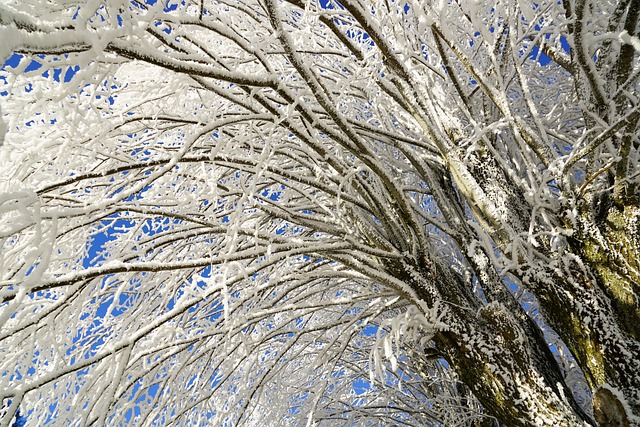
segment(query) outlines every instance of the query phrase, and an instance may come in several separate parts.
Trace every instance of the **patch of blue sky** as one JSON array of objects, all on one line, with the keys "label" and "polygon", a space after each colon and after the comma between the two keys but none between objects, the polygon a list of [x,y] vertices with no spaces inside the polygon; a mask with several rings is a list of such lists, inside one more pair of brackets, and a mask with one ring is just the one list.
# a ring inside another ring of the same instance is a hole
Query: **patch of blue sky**
[{"label": "patch of blue sky", "polygon": [[129,401],[134,401],[135,405],[133,408],[129,408],[124,414],[123,418],[126,423],[131,423],[132,418],[140,416],[142,412],[141,410],[141,406],[153,405],[159,394],[160,386],[159,381],[151,383],[150,385],[144,386],[145,381],[149,381],[148,378],[140,378],[134,385],[129,397]]},{"label": "patch of blue sky", "polygon": [[544,66],[548,64],[552,61],[550,57],[547,56],[544,52],[540,51],[539,47],[538,46],[534,46],[529,55],[529,59],[536,60],[539,64]]},{"label": "patch of blue sky", "polygon": [[355,378],[352,384],[352,390],[354,394],[359,396],[360,395],[364,394],[371,390],[373,386],[369,380],[361,378],[362,377],[358,377],[356,378]]},{"label": "patch of blue sky", "polygon": [[[178,9],[179,3],[170,1],[167,1],[164,6],[163,11],[167,13]],[[180,4],[184,5],[185,3],[186,2],[181,2]]]},{"label": "patch of blue sky", "polygon": [[[81,68],[78,66],[66,66],[68,67],[53,68],[53,79],[59,83],[64,70],[63,82],[69,82]],[[3,63],[1,70],[4,70],[8,68],[18,68],[21,62],[24,58],[24,56],[20,54],[14,53]],[[39,70],[42,66],[42,63],[32,59],[22,72],[26,73]],[[48,69],[41,74],[45,77],[49,77],[50,70]],[[2,77],[1,79],[6,83],[6,78]],[[41,56],[39,57],[43,58],[45,57]]]},{"label": "patch of blue sky", "polygon": [[83,261],[83,267],[86,268],[95,266],[107,260],[109,255],[106,251],[104,247],[106,243],[117,239],[119,235],[125,233],[135,225],[135,221],[127,219],[121,218],[122,214],[116,213],[101,221],[100,226],[95,232],[91,234],[88,241],[87,254]]},{"label": "patch of blue sky", "polygon": [[27,417],[23,416],[20,412],[20,410],[18,410],[15,417],[12,427],[22,427],[26,426],[27,421]]},{"label": "patch of blue sky", "polygon": [[262,191],[261,195],[268,198],[273,201],[277,201],[279,200],[281,195],[282,195],[282,191],[275,191],[268,189],[266,189]]},{"label": "patch of blue sky", "polygon": [[377,325],[373,324],[367,324],[362,328],[360,333],[367,337],[374,336],[378,333],[379,328]]}]

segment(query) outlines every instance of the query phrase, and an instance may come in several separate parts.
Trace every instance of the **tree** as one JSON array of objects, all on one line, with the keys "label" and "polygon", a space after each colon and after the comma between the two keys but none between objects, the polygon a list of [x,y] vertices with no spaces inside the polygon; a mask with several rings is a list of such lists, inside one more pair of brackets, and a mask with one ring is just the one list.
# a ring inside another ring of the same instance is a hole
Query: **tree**
[{"label": "tree", "polygon": [[2,106],[6,128],[2,150],[0,337],[0,383],[9,423],[19,406],[32,410],[27,422],[84,425],[251,425],[492,425],[494,418],[505,425],[640,425],[640,255],[638,50],[639,1],[416,1],[184,0],[180,3],[109,0],[52,4],[27,0],[0,5],[1,58],[21,59],[13,69],[5,64]]}]

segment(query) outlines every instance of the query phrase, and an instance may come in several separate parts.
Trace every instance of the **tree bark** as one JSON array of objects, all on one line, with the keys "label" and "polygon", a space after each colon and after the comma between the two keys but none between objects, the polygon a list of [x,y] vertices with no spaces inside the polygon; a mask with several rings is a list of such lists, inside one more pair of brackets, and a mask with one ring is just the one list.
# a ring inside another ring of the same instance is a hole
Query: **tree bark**
[{"label": "tree bark", "polygon": [[518,311],[498,301],[483,305],[463,291],[468,288],[461,277],[443,268],[436,263],[425,261],[419,266],[407,261],[400,272],[397,267],[389,269],[414,289],[419,297],[428,303],[434,300],[433,290],[443,295],[446,301],[456,301],[442,309],[442,322],[446,325],[434,337],[436,347],[458,374],[462,382],[469,387],[488,412],[505,425],[514,427],[535,425],[546,426],[587,426],[596,424],[580,407],[566,383],[540,329],[530,317],[518,317]]}]

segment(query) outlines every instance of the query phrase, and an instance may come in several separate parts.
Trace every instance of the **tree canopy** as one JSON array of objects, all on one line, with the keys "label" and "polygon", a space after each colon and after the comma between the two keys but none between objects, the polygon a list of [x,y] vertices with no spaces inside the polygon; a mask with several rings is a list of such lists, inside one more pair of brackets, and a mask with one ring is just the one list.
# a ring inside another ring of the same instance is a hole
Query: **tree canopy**
[{"label": "tree canopy", "polygon": [[0,3],[0,116],[0,426],[10,426],[19,410],[29,425],[234,425],[597,426],[640,426],[640,139],[638,1],[394,0],[68,0],[57,2],[18,0]]}]

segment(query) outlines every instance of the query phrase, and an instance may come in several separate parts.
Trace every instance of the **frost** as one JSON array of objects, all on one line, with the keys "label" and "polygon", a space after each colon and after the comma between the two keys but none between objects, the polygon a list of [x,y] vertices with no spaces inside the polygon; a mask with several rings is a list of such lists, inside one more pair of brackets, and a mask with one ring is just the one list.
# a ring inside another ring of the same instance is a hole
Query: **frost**
[{"label": "frost", "polygon": [[566,11],[563,2],[331,1],[61,1],[20,0],[0,5],[0,57],[10,59],[0,72],[0,397],[6,414],[29,414],[31,425],[440,425],[482,424],[493,416],[505,425],[579,425],[592,422],[591,398],[601,386],[610,388],[635,423],[640,413],[638,286],[640,282],[637,190],[639,182],[638,114],[638,38],[625,21],[634,12],[621,2],[577,2]]},{"label": "frost", "polygon": [[4,115],[2,111],[2,107],[0,103],[0,147],[2,147],[7,130],[7,125],[5,121]]},{"label": "frost", "polygon": [[623,43],[632,45],[635,50],[640,52],[640,40],[637,36],[633,36],[629,34],[626,30],[623,30],[618,36],[619,40]]}]

